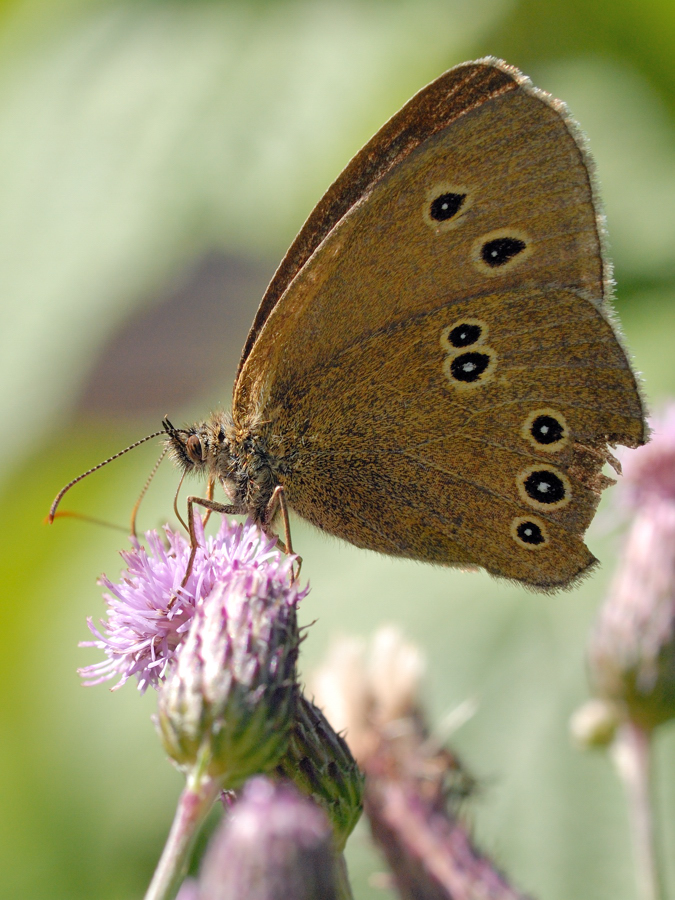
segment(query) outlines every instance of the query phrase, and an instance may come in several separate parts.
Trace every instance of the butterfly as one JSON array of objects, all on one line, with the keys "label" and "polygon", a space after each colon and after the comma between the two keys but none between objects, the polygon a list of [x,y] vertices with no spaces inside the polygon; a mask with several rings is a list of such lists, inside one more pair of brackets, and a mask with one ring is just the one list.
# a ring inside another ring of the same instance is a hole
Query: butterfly
[{"label": "butterfly", "polygon": [[[289,551],[288,508],[323,531],[381,553],[444,565],[472,566],[547,591],[573,583],[597,561],[582,540],[609,479],[601,472],[615,445],[638,446],[647,439],[645,415],[636,380],[616,329],[610,307],[612,274],[604,249],[604,226],[587,146],[563,104],[535,88],[519,71],[501,61],[489,58],[456,66],[417,93],[356,155],[314,209],[284,258],[265,293],[244,346],[235,383],[231,413],[220,412],[186,429],[164,422],[167,446],[181,469],[208,477],[208,496],[187,501],[194,549],[193,503],[227,514],[249,513],[268,533],[279,511],[283,517]],[[213,501],[215,484],[223,486],[229,502]]]}]

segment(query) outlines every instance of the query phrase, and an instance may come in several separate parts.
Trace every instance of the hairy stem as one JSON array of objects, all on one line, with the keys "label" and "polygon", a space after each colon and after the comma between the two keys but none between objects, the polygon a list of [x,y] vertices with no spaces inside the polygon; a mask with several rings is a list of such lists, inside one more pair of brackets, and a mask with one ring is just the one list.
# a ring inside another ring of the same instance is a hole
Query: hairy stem
[{"label": "hairy stem", "polygon": [[167,841],[144,900],[173,900],[177,893],[186,874],[192,849],[200,828],[219,794],[221,789],[220,781],[204,777],[189,776],[186,786],[181,794],[172,826]]}]

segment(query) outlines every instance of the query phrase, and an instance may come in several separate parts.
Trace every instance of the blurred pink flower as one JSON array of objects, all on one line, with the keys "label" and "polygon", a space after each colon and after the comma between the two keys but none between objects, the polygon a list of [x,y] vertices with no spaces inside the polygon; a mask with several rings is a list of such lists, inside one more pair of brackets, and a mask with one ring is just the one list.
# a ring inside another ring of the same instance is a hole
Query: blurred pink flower
[{"label": "blurred pink flower", "polygon": [[199,884],[196,879],[190,878],[186,878],[181,887],[176,897],[176,900],[200,900]]},{"label": "blurred pink flower", "polygon": [[612,703],[642,728],[650,729],[675,716],[675,403],[671,402],[660,415],[651,419],[652,439],[646,446],[620,453],[623,475],[617,495],[632,519],[619,556],[619,564],[607,598],[600,612],[589,650],[589,667],[596,694],[603,700]]},{"label": "blurred pink flower", "polygon": [[622,466],[622,476],[619,481],[617,495],[626,507],[636,508],[654,500],[675,502],[675,402],[670,402],[661,413],[649,419],[652,432],[651,440],[643,446],[635,449],[620,449],[617,454]]},{"label": "blurred pink flower", "polygon": [[595,691],[602,699],[618,702],[628,710],[632,719],[649,729],[675,715],[675,504],[669,501],[659,503],[652,500],[634,518],[623,547],[618,568],[607,598],[600,611],[589,649],[589,668]]},{"label": "blurred pink flower", "polygon": [[333,832],[324,811],[289,784],[276,784],[260,776],[248,781],[237,804],[215,834],[204,859],[200,879],[200,897],[204,900],[247,900],[284,897],[290,900],[335,900],[352,894],[337,887],[343,874],[333,846]]}]

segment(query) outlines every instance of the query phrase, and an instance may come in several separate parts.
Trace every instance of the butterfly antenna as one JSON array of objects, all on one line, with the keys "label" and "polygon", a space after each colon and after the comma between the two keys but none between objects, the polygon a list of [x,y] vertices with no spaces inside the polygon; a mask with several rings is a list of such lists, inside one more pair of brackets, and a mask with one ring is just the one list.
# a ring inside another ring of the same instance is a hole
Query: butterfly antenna
[{"label": "butterfly antenna", "polygon": [[166,429],[153,433],[135,442],[131,445],[78,476],[63,487],[56,496],[50,508],[47,518],[47,523],[52,524],[56,516],[56,511],[63,497],[73,486],[109,463],[115,460],[149,440],[165,434]]},{"label": "butterfly antenna", "polygon": [[140,506],[159,467],[168,451],[168,445],[165,446],[160,455],[146,481],[132,510],[130,521],[131,534],[135,537],[137,536],[136,528],[137,516]]},{"label": "butterfly antenna", "polygon": [[187,434],[189,433],[187,429],[180,429],[175,427],[168,418],[168,416],[164,416],[162,421],[162,425],[165,432],[171,436],[178,434]]},{"label": "butterfly antenna", "polygon": [[74,511],[64,510],[66,511],[60,510],[54,514],[54,519],[68,518],[72,518],[92,524],[120,531],[127,533],[127,527],[113,523],[94,517]]}]

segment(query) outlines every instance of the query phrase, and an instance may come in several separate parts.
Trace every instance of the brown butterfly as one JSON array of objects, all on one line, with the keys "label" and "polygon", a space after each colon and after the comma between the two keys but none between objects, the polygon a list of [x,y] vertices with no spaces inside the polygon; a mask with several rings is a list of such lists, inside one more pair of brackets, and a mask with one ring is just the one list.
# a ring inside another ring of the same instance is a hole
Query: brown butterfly
[{"label": "brown butterfly", "polygon": [[[240,358],[231,414],[220,413],[185,430],[164,423],[172,456],[185,471],[203,472],[209,479],[209,497],[188,500],[191,539],[193,503],[224,513],[249,513],[267,531],[280,508],[288,531],[288,506],[322,530],[378,552],[447,565],[479,565],[491,573],[546,590],[570,584],[596,561],[582,540],[608,480],[600,470],[611,457],[607,445],[637,446],[646,440],[644,412],[635,379],[610,317],[611,269],[603,250],[603,225],[588,152],[564,106],[537,89],[519,71],[493,58],[454,67],[418,93],[358,153],[315,208],[283,260],[263,298]],[[222,485],[231,502],[225,505],[211,500],[214,482]]]}]

